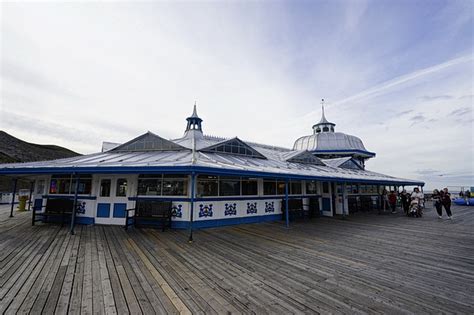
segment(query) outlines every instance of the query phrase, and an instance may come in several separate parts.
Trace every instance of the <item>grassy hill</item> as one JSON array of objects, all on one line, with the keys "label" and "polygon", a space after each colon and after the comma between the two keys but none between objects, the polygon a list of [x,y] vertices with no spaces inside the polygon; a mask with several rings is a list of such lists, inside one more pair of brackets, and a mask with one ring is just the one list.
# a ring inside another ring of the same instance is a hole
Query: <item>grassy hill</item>
[{"label": "grassy hill", "polygon": [[[5,163],[31,162],[45,160],[51,160],[76,156],[81,155],[77,153],[62,147],[54,145],[42,145],[26,142],[19,139],[3,131],[0,131],[0,164]],[[11,178],[4,176],[0,176],[0,191],[11,191]],[[19,186],[22,188],[28,188],[29,186],[28,182],[22,181]]]}]

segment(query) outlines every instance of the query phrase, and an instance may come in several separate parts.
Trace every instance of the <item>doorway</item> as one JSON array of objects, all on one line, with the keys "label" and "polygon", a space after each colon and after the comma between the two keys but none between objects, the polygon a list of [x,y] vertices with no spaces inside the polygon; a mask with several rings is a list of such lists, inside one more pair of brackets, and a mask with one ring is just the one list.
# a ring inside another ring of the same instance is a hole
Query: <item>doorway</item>
[{"label": "doorway", "polygon": [[131,205],[130,201],[128,200],[130,189],[129,185],[130,179],[124,176],[104,176],[99,178],[99,182],[97,194],[97,203],[95,219],[95,224],[121,225],[125,224],[126,209],[128,209]]}]

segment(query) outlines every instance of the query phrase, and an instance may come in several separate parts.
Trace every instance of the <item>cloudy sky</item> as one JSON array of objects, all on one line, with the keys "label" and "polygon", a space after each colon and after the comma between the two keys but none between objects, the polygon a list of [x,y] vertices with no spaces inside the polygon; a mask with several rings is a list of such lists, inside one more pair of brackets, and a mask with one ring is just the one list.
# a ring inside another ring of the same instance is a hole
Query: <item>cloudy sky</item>
[{"label": "cloudy sky", "polygon": [[326,98],[326,117],[336,124],[336,130],[361,137],[367,149],[377,153],[377,157],[368,162],[368,169],[398,176],[426,180],[427,187],[474,184],[473,88],[474,84],[473,33],[473,5],[471,1],[406,0],[348,1],[284,1],[83,2],[1,3],[0,129],[26,141],[64,146],[81,153],[91,153],[100,150],[102,141],[123,142],[149,130],[167,138],[181,137],[185,127],[185,118],[191,113],[193,102],[197,102],[205,133],[288,147],[299,137],[311,133],[311,126],[321,118],[320,99]]}]

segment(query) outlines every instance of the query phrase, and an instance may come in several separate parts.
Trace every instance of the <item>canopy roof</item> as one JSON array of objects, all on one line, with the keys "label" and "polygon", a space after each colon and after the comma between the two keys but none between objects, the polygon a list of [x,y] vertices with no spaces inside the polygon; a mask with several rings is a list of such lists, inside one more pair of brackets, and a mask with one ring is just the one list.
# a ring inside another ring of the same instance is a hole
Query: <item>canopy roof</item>
[{"label": "canopy roof", "polygon": [[183,149],[177,150],[120,151],[116,150],[57,160],[25,163],[0,164],[0,175],[38,174],[105,173],[151,173],[155,172],[178,173],[189,173],[194,172],[212,174],[308,179],[334,181],[359,182],[406,185],[425,185],[420,181],[398,178],[365,170],[347,169],[321,163],[320,159],[298,161],[298,157],[303,158],[306,151],[297,151],[246,142],[245,144],[266,158],[213,151],[207,149],[209,144],[213,146],[222,142],[222,138],[211,137],[203,135],[201,139],[195,139],[198,147],[204,147],[194,153],[195,157],[193,162],[193,151],[185,147],[182,141],[173,140],[173,142],[182,144]]}]

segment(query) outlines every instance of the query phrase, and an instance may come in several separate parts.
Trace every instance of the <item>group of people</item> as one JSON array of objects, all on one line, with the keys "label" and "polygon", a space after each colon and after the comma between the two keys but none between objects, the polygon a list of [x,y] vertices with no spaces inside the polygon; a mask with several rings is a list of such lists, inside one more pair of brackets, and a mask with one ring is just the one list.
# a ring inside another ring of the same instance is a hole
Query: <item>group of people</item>
[{"label": "group of people", "polygon": [[[401,205],[406,215],[411,216],[422,217],[425,199],[423,192],[420,189],[416,187],[410,195],[405,189],[399,194],[393,190],[389,192],[384,190],[382,194],[383,198],[383,209],[390,208],[392,213],[396,213],[396,209],[398,198],[400,198]],[[435,189],[432,196],[436,210],[440,219],[442,218],[443,206],[449,219],[452,219],[451,204],[451,196],[447,187],[441,190]]]},{"label": "group of people", "polygon": [[451,196],[447,188],[445,188],[441,190],[436,189],[433,191],[432,198],[434,202],[434,205],[438,214],[439,219],[442,219],[442,208],[444,207],[448,217],[448,219],[452,219],[452,214],[450,209],[451,207]]}]

